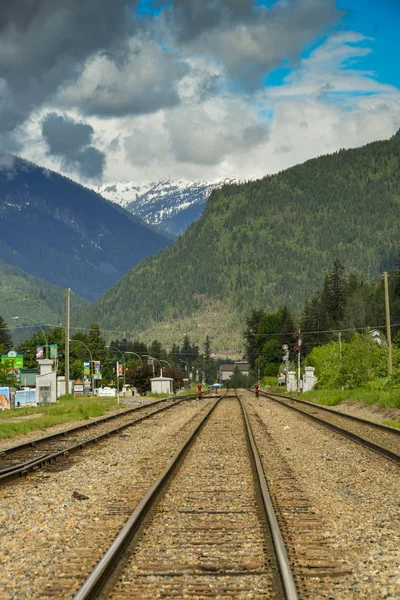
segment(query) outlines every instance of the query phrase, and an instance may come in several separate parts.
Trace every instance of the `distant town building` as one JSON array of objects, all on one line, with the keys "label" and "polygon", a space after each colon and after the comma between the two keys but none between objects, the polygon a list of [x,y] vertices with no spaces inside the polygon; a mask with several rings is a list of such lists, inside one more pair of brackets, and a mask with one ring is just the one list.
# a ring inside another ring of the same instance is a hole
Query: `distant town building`
[{"label": "distant town building", "polygon": [[233,374],[236,367],[242,375],[247,376],[249,375],[249,363],[246,361],[236,361],[232,363],[222,363],[219,367],[219,381],[222,383],[228,380]]}]

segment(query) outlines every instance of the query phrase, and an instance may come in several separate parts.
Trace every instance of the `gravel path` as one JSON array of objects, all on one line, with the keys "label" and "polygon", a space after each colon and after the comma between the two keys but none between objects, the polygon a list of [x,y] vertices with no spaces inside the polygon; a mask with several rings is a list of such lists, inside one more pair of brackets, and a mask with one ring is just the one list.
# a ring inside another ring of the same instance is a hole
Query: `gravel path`
[{"label": "gravel path", "polygon": [[2,508],[0,515],[0,563],[5,566],[0,570],[0,600],[57,599],[70,598],[98,561],[145,491],[198,421],[208,400],[186,403],[144,422],[133,430],[124,433],[55,465],[53,470],[41,471],[14,485],[0,489],[0,500]]},{"label": "gravel path", "polygon": [[[350,441],[339,436],[271,401],[254,398],[252,394],[244,393],[249,407],[253,406],[267,427],[268,434],[264,433],[266,439],[270,436],[275,451],[267,453],[266,476],[279,505],[279,493],[275,490],[281,486],[281,475],[280,466],[283,460],[290,470],[290,479],[298,487],[301,501],[308,503],[308,512],[313,511],[319,524],[318,530],[323,532],[326,548],[331,548],[330,559],[331,568],[342,570],[343,574],[336,578],[329,576],[311,577],[305,579],[301,598],[340,600],[373,600],[383,598],[398,600],[400,596],[400,471],[397,466]],[[295,558],[304,569],[308,550],[300,540],[298,530],[292,529],[290,516],[286,515],[287,535],[292,536]],[[324,548],[320,541],[316,546],[317,553]]]}]

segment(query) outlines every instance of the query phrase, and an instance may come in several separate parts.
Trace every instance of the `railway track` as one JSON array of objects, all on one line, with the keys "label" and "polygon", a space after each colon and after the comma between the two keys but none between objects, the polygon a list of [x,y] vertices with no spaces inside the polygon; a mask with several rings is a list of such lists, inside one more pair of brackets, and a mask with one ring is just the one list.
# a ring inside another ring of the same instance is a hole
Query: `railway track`
[{"label": "railway track", "polygon": [[27,475],[30,472],[41,468],[60,459],[118,433],[164,411],[169,409],[184,401],[193,400],[197,396],[187,396],[178,399],[174,398],[165,398],[142,406],[124,410],[124,411],[103,417],[65,431],[45,436],[29,442],[10,447],[0,452],[0,486]]},{"label": "railway track", "polygon": [[[186,440],[167,467],[145,494],[112,544],[75,596],[73,600],[88,600],[94,598],[153,598],[157,597],[198,598],[279,598],[294,600],[298,597],[286,552],[244,406],[236,395],[227,395],[214,401],[194,431]],[[54,590],[60,598],[67,597],[61,590]]]},{"label": "railway track", "polygon": [[355,416],[337,412],[325,407],[301,400],[290,397],[264,392],[259,392],[260,396],[278,403],[334,431],[399,464],[400,464],[400,430],[395,429],[381,424],[365,420]]}]

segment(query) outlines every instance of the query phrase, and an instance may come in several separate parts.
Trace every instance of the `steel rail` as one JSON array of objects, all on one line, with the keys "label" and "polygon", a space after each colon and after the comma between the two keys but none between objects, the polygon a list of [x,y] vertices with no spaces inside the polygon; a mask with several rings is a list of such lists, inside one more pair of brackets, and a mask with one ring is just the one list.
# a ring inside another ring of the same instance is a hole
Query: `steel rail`
[{"label": "steel rail", "polygon": [[[40,444],[56,439],[61,438],[73,433],[94,427],[105,422],[118,418],[127,414],[133,413],[149,406],[155,406],[161,403],[176,398],[170,398],[166,397],[153,402],[149,402],[137,407],[129,408],[118,412],[111,415],[107,415],[75,427],[57,433],[51,434],[1,450],[0,451],[0,459],[8,455],[22,450],[26,448],[35,447]],[[197,395],[191,395],[183,398],[187,399],[195,399]]]},{"label": "steel rail", "polygon": [[[265,392],[261,392],[262,396],[270,399],[287,408],[296,412],[309,419],[314,421],[339,434],[388,459],[400,465],[400,455],[384,447],[379,445],[341,427],[328,422],[323,419],[287,403],[273,395],[269,394]],[[331,414],[341,417],[343,413],[335,413],[334,411],[330,411]],[[387,428],[391,434],[393,432],[393,428]],[[311,405],[315,408],[320,408],[313,404]],[[370,425],[370,421],[366,421],[366,424]],[[365,424],[365,420],[361,420],[363,424]],[[295,399],[291,398],[292,402]]]},{"label": "steel rail", "polygon": [[[104,589],[123,555],[148,514],[154,507],[200,432],[221,399],[227,397],[228,393],[216,399],[199,424],[175,455],[168,465],[142,498],[132,514],[112,544],[73,598],[73,600],[95,600]],[[298,596],[286,551],[282,536],[269,493],[261,462],[244,406],[240,398],[236,394],[243,415],[251,462],[255,467],[257,476],[256,478],[272,537],[285,596],[285,600],[298,600]]]},{"label": "steel rail", "polygon": [[[7,468],[0,471],[0,487],[5,484],[22,477],[32,471],[37,470],[48,464],[52,463],[61,458],[65,457],[82,449],[89,445],[110,437],[120,432],[129,427],[132,427],[153,416],[176,406],[182,402],[197,398],[197,396],[187,396],[177,400],[173,403],[155,410],[137,419],[130,421],[108,431],[72,445],[62,450],[47,454],[39,458],[33,459]],[[143,407],[138,407],[138,410],[163,402],[169,399],[163,399],[153,403],[147,404]],[[67,433],[75,432],[77,429],[70,429]],[[57,438],[63,436],[56,434]],[[82,429],[81,425],[78,429]],[[48,438],[53,436],[46,436]]]},{"label": "steel rail", "polygon": [[272,537],[279,570],[280,572],[282,584],[285,594],[285,600],[298,600],[299,597],[297,591],[285,546],[268,488],[268,486],[249,420],[242,400],[238,397],[246,427],[246,433],[251,453],[252,460],[254,464],[260,493],[265,513]]},{"label": "steel rail", "polygon": [[[276,397],[300,403],[334,415],[338,415],[347,419],[362,423],[395,435],[400,435],[400,430],[393,427],[371,421],[358,416],[340,412],[341,411],[335,411],[325,406],[320,405],[303,399],[296,398],[292,396],[286,396],[281,394],[271,393],[270,396]],[[260,392],[263,395],[268,393],[265,392]]]},{"label": "steel rail", "polygon": [[174,456],[167,466],[144,495],[122,529],[97,565],[73,598],[73,600],[94,600],[103,589],[125,551],[131,542],[135,534],[150,510],[156,503],[158,498],[170,480],[173,474],[177,469],[192,444],[222,397],[221,395],[215,401],[197,426]]}]

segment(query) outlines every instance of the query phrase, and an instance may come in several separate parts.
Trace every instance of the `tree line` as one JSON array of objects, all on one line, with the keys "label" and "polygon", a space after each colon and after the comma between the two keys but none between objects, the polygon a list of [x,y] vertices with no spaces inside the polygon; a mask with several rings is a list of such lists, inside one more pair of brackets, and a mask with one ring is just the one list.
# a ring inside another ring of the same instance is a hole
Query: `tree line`
[{"label": "tree line", "polygon": [[[337,351],[342,343],[344,351],[350,352],[352,347],[346,346],[353,338],[358,340],[354,347],[360,344],[359,338],[354,338],[355,332],[362,336],[369,330],[378,330],[381,343],[385,345],[385,329],[386,325],[384,287],[383,278],[366,281],[359,275],[348,271],[340,260],[336,258],[332,267],[325,275],[321,287],[305,302],[301,315],[297,318],[285,307],[273,313],[268,313],[262,309],[254,310],[246,321],[244,335],[246,352],[252,373],[256,375],[259,368],[261,376],[277,376],[284,366],[282,359],[283,354],[282,345],[287,344],[289,348],[289,356],[294,359],[301,339],[301,357],[306,359],[314,349],[335,342]],[[396,262],[396,268],[389,272],[389,298],[392,328],[392,336],[395,345],[400,347],[400,262]],[[369,341],[365,341],[365,347],[369,346]],[[298,330],[299,338],[295,337]],[[368,334],[368,340],[373,338]]]},{"label": "tree line", "polygon": [[[150,378],[162,374],[173,379],[174,392],[183,387],[185,379],[213,383],[217,377],[218,363],[213,357],[211,339],[207,335],[202,348],[192,342],[186,334],[181,344],[174,343],[170,351],[156,339],[148,345],[138,340],[116,339],[107,344],[98,324],[92,324],[88,333],[78,332],[72,335],[70,342],[70,378],[76,380],[84,377],[83,362],[100,361],[102,376],[102,385],[116,385],[118,379],[121,386],[124,380],[128,385],[135,386],[142,395],[151,389]],[[38,328],[30,338],[23,341],[16,350],[24,356],[24,368],[37,368],[36,349],[40,346],[44,347],[47,342],[42,331]],[[48,344],[58,344],[57,373],[65,376],[65,336],[63,327],[55,327],[47,331]],[[14,347],[13,340],[5,321],[0,315],[0,354],[5,354]],[[16,385],[14,374],[4,365],[0,365],[0,385]],[[123,376],[117,378],[117,363],[123,366]]]}]

